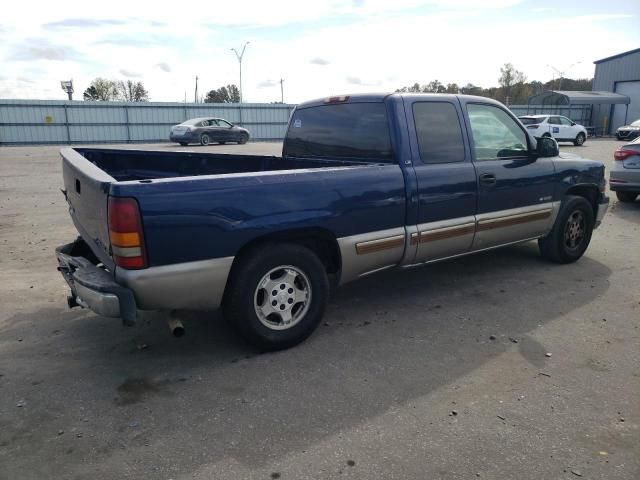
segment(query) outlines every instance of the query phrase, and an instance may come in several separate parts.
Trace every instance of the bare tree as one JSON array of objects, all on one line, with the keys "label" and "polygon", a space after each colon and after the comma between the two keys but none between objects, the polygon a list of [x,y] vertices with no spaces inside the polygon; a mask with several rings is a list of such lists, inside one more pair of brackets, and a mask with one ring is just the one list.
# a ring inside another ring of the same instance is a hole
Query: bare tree
[{"label": "bare tree", "polygon": [[135,82],[129,79],[125,81],[118,81],[116,84],[116,88],[118,92],[118,96],[125,101],[134,102],[145,102],[149,100],[148,92],[143,85],[141,81]]},{"label": "bare tree", "polygon": [[511,96],[511,91],[513,86],[517,84],[523,84],[526,80],[526,76],[521,72],[515,69],[515,67],[510,63],[506,63],[500,69],[501,74],[498,80],[500,85],[504,92],[505,99],[505,103],[509,104],[509,100]]}]

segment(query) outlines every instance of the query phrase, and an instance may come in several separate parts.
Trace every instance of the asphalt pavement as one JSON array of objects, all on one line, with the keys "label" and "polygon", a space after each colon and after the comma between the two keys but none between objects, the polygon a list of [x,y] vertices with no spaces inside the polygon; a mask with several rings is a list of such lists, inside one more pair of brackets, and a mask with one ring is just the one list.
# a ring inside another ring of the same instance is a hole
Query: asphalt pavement
[{"label": "asphalt pavement", "polygon": [[[0,479],[329,479],[630,479],[640,479],[640,203],[620,204],[614,199],[585,256],[575,264],[559,266],[541,259],[534,242],[427,266],[376,274],[335,291],[321,327],[305,343],[284,352],[260,354],[235,337],[218,313],[185,313],[186,337],[171,338],[163,313],[145,312],[135,327],[125,328],[118,321],[66,306],[67,287],[56,269],[54,248],[76,237],[61,192],[59,147],[0,147]],[[278,155],[281,145],[274,143],[218,146],[132,145],[125,147]],[[615,140],[590,140],[582,147],[563,145],[560,150],[611,163]]]}]

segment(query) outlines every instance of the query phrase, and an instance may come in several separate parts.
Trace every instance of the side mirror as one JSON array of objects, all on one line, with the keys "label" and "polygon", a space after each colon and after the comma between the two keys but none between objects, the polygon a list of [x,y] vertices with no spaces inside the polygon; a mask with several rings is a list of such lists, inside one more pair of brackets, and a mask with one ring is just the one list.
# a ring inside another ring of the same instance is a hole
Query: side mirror
[{"label": "side mirror", "polygon": [[571,122],[571,126],[575,126],[577,124],[575,122]]},{"label": "side mirror", "polygon": [[559,147],[557,142],[554,138],[550,137],[543,137],[537,140],[536,152],[536,156],[544,158],[551,157],[555,157],[559,155]]}]

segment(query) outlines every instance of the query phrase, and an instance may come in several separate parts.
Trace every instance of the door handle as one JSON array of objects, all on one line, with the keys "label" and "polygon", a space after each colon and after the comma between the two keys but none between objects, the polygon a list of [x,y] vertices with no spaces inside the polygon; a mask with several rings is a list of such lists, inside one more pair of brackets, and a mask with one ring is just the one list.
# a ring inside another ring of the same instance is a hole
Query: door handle
[{"label": "door handle", "polygon": [[480,175],[479,179],[481,184],[485,186],[495,186],[497,182],[496,177],[494,174],[489,173],[485,173]]}]

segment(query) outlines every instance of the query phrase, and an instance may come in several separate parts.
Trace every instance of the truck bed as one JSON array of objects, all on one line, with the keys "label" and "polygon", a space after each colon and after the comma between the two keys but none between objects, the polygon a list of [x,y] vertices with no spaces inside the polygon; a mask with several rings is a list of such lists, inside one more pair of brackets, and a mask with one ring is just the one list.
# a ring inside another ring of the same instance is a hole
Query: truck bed
[{"label": "truck bed", "polygon": [[78,148],[74,150],[117,181],[129,181],[212,175],[273,171],[366,165],[367,162],[336,160],[292,158],[286,158],[275,156],[222,154],[191,152],[177,152]]}]

